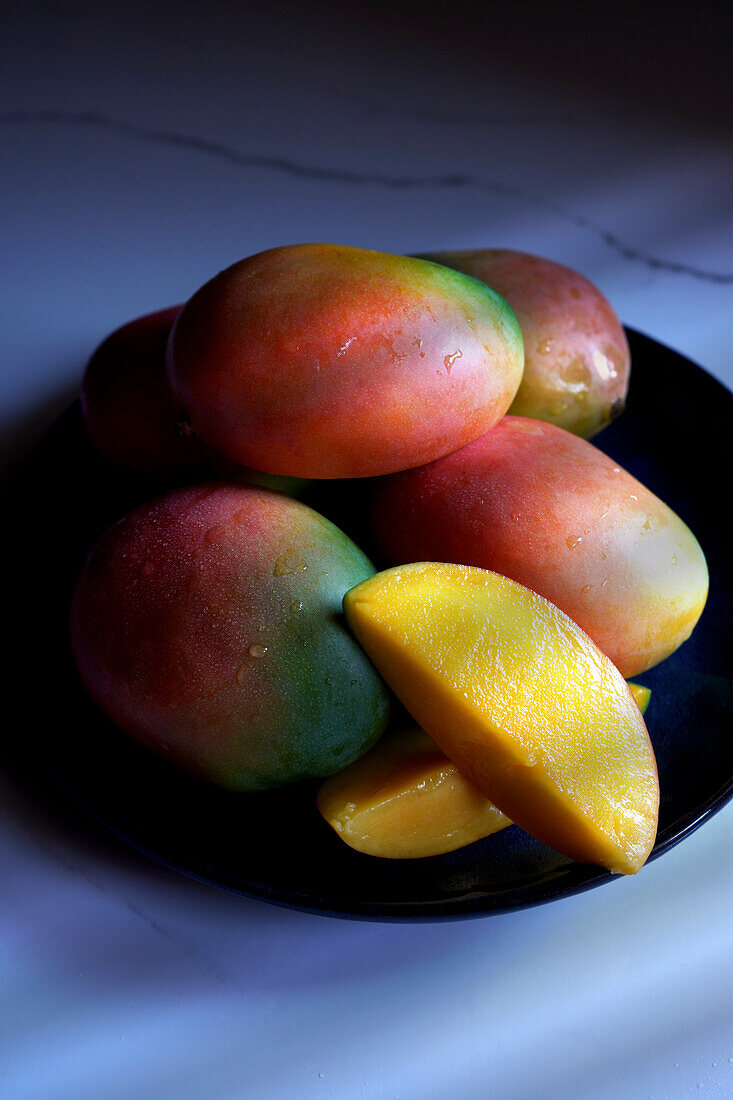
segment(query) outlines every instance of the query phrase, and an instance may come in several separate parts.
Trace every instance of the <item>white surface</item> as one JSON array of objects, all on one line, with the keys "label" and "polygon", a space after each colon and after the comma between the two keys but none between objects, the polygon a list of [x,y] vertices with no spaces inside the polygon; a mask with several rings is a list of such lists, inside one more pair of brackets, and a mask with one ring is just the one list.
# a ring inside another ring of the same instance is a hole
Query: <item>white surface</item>
[{"label": "white surface", "polygon": [[[29,4],[6,6],[0,119],[3,365],[1,374],[3,457],[21,455],[75,390],[88,353],[108,331],[131,317],[184,299],[220,268],[258,249],[299,240],[330,240],[399,252],[451,247],[508,246],[544,254],[577,268],[603,288],[624,321],[687,354],[729,385],[733,382],[733,161],[721,120],[679,114],[670,106],[624,99],[605,78],[589,89],[476,49],[456,54],[456,38],[383,32],[362,13],[338,23],[330,10],[271,5],[266,14],[233,3],[163,7]],[[732,806],[638,876],[548,906],[485,920],[422,927],[351,923],[290,912],[221,893],[163,871],[96,830],[62,822],[8,777],[0,795],[0,1096],[20,1100],[236,1100],[254,1098],[566,1098],[601,1100],[731,1095],[733,1091],[733,945]]]}]

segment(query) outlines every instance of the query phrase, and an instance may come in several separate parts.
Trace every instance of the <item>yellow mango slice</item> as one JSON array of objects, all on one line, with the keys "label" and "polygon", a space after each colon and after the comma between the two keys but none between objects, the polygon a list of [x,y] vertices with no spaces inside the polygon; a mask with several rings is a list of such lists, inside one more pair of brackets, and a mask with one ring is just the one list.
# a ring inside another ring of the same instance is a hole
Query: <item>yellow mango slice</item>
[{"label": "yellow mango slice", "polygon": [[410,859],[447,853],[498,831],[512,823],[476,787],[465,778],[421,728],[411,727],[385,736],[366,754],[338,773],[326,779],[319,789],[316,802],[320,813],[350,847],[367,854],[387,858]]},{"label": "yellow mango slice", "polygon": [[659,790],[655,758],[643,718],[622,675],[574,622],[547,600],[508,578],[478,568],[437,563],[417,563],[386,570],[353,587],[344,598],[344,612],[357,639],[416,721],[456,765],[501,811],[532,835],[574,860],[599,864],[616,873],[635,873],[646,860],[656,836]]},{"label": "yellow mango slice", "polygon": [[640,684],[631,681],[627,681],[630,690],[642,714],[645,714],[651,697],[651,689]]}]

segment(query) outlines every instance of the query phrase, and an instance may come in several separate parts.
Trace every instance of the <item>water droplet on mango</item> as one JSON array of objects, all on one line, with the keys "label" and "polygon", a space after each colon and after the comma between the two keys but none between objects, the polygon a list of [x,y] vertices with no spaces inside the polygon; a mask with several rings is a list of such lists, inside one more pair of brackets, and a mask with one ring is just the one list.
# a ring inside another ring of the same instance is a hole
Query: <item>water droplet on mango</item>
[{"label": "water droplet on mango", "polygon": [[444,359],[444,364],[447,372],[449,375],[456,360],[462,357],[462,353],[460,349],[458,349],[454,352],[446,355]]},{"label": "water droplet on mango", "polygon": [[280,554],[276,560],[272,575],[278,577],[280,576],[293,575],[297,573],[307,571],[308,567],[307,563],[302,556],[302,552],[296,549],[291,549]]},{"label": "water droplet on mango", "polygon": [[222,541],[226,533],[226,525],[217,525],[207,530],[205,537],[205,542],[209,545],[213,545]]}]

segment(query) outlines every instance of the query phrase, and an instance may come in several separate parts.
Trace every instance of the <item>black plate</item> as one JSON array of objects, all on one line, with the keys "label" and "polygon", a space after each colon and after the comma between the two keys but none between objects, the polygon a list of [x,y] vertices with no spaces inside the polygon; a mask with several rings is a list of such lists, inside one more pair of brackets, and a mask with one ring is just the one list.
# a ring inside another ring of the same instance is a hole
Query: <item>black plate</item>
[{"label": "black plate", "polygon": [[[412,861],[382,860],[358,854],[345,846],[315,812],[313,784],[259,795],[237,795],[213,789],[176,771],[120,735],[80,689],[67,644],[67,608],[77,570],[100,529],[163,487],[115,476],[99,464],[85,441],[77,404],[49,432],[13,485],[10,501],[12,560],[8,593],[17,660],[12,672],[13,693],[25,702],[26,725],[20,740],[41,756],[63,787],[109,828],[160,862],[203,881],[256,898],[330,915],[388,920],[430,920],[477,916],[538,904],[610,881],[614,877],[599,868],[573,863],[513,827],[450,855]],[[733,795],[733,764],[730,606],[723,504],[729,489],[733,397],[720,383],[682,356],[635,332],[630,332],[634,376],[627,410],[596,442],[681,514],[700,540],[711,571],[711,597],[693,637],[673,657],[638,679],[653,689],[648,724],[658,760],[662,797],[654,859],[698,827]],[[357,535],[359,516],[351,483],[351,510],[339,515],[339,486],[321,487],[318,502]]]}]

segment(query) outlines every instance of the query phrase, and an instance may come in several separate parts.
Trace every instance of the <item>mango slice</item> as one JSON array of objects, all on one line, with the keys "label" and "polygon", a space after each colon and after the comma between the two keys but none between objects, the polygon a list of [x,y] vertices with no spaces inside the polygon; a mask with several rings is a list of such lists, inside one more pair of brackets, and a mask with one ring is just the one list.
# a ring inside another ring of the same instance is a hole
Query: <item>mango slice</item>
[{"label": "mango slice", "polygon": [[385,736],[366,754],[340,772],[323,781],[317,796],[317,806],[323,817],[349,846],[364,853],[385,858],[409,859],[443,854],[470,844],[503,828],[512,823],[474,785],[467,780],[421,728],[411,727]]},{"label": "mango slice", "polygon": [[642,714],[645,714],[651,697],[651,689],[635,682],[628,681],[628,686]]},{"label": "mango slice", "polygon": [[499,809],[526,831],[572,859],[601,865],[616,873],[634,873],[642,866],[653,846],[657,824],[659,789],[654,753],[641,713],[624,678],[581,629],[552,603],[516,582],[480,568],[438,563],[417,563],[386,570],[353,587],[343,598],[348,623],[366,652],[413,717],[454,763]]}]

